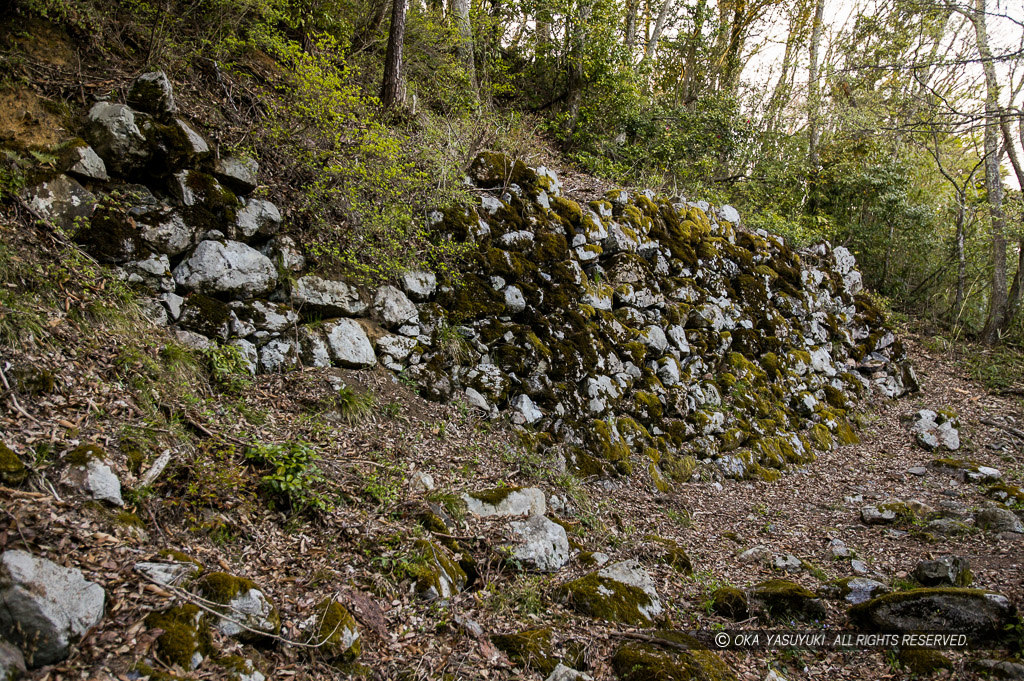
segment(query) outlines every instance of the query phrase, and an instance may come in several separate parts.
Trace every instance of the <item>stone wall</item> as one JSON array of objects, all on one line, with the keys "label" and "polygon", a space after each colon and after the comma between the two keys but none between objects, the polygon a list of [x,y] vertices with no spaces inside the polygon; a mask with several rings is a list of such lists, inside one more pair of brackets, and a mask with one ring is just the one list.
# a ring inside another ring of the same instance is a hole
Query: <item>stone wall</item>
[{"label": "stone wall", "polygon": [[916,386],[902,348],[863,288],[850,251],[821,244],[796,254],[777,236],[744,230],[735,208],[621,190],[583,206],[563,195],[556,174],[493,154],[480,155],[466,180],[480,190],[480,205],[431,215],[437,234],[471,244],[471,254],[457,281],[439,281],[429,272],[407,272],[391,285],[369,290],[307,272],[300,245],[285,233],[281,212],[270,202],[254,197],[259,166],[250,158],[216,155],[195,125],[178,116],[170,84],[160,72],[139,77],[125,105],[99,101],[86,114],[82,141],[71,145],[62,160],[64,171],[28,190],[25,197],[38,213],[65,227],[96,259],[116,267],[150,297],[152,317],[194,348],[230,343],[240,349],[253,372],[281,372],[304,366],[382,367],[408,377],[431,400],[464,402],[494,417],[506,411],[536,447],[555,447],[569,467],[586,475],[626,475],[642,462],[660,488],[691,477],[702,460],[729,477],[775,478],[781,468],[813,459],[815,452],[857,439],[848,420],[853,403],[873,389],[894,398]]}]

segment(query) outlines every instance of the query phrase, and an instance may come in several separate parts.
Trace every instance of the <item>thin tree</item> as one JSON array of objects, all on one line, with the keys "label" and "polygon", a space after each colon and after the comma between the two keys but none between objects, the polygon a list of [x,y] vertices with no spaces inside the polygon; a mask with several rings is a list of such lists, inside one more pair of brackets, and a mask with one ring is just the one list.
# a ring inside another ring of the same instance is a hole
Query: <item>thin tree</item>
[{"label": "thin tree", "polygon": [[463,63],[471,82],[475,83],[476,77],[475,70],[474,47],[473,32],[470,14],[470,0],[450,0],[449,9],[451,15],[456,23],[459,35],[458,53]]},{"label": "thin tree", "polygon": [[384,75],[381,96],[381,102],[386,109],[403,103],[405,95],[402,72],[402,56],[408,0],[393,0],[393,10],[385,61]]}]

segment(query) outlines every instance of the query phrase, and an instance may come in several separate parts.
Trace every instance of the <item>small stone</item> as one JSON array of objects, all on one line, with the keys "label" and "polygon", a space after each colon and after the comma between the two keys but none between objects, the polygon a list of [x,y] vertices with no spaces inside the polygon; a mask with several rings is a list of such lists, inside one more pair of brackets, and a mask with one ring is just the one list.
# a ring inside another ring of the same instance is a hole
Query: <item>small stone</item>
[{"label": "small stone", "polygon": [[593,677],[587,674],[570,668],[559,662],[545,681],[593,681]]},{"label": "small stone", "polygon": [[73,464],[66,470],[61,479],[61,483],[77,488],[95,500],[108,503],[117,506],[124,506],[121,494],[121,483],[110,467],[103,459],[90,457],[83,464]]},{"label": "small stone", "polygon": [[928,469],[923,466],[916,466],[908,469],[907,472],[910,474],[918,477],[922,477],[927,475]]},{"label": "small stone", "polygon": [[272,236],[278,232],[283,221],[277,206],[271,202],[259,199],[249,199],[237,213],[236,220],[236,229],[239,236],[247,241],[257,236],[266,237]]},{"label": "small stone", "polygon": [[61,155],[61,166],[65,172],[86,181],[106,182],[109,178],[105,163],[91,147],[81,140],[76,140],[71,143]]},{"label": "small stone", "polygon": [[803,568],[803,563],[799,558],[791,554],[788,554],[784,556],[780,555],[775,557],[773,561],[773,567],[777,570],[785,572],[800,572]]},{"label": "small stone", "polygon": [[510,400],[510,406],[515,412],[513,421],[522,424],[532,424],[543,418],[543,413],[534,404],[528,395],[519,395]]},{"label": "small stone", "polygon": [[169,586],[179,586],[192,577],[198,575],[201,569],[198,564],[191,562],[137,562],[134,566],[135,570],[145,575],[150,579],[162,585]]},{"label": "small stone", "polygon": [[921,561],[915,568],[912,577],[925,586],[959,586],[964,587],[970,585],[972,578],[969,560],[958,556],[945,556],[935,560]]},{"label": "small stone", "polygon": [[422,471],[415,471],[410,477],[409,482],[410,488],[418,492],[429,492],[435,489],[435,483],[433,477],[429,474]]},{"label": "small stone", "polygon": [[26,672],[26,666],[24,657],[21,651],[13,645],[0,638],[0,681],[18,681]]},{"label": "small stone", "polygon": [[432,272],[422,271],[407,271],[401,275],[400,280],[403,291],[415,302],[424,302],[430,299],[436,289],[437,283],[436,277]]},{"label": "small stone", "polygon": [[830,552],[833,558],[849,558],[853,556],[853,552],[849,549],[843,541],[837,538],[833,538],[829,543]]}]

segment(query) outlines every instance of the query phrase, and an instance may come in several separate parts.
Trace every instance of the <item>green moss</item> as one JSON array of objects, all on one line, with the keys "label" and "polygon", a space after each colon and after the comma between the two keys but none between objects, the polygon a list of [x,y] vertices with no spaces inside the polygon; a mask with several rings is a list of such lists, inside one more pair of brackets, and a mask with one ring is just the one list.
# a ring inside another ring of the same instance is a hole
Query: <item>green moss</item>
[{"label": "green moss", "polygon": [[9,448],[6,444],[0,442],[0,483],[10,486],[16,486],[21,484],[27,477],[29,472],[27,468],[14,451]]},{"label": "green moss", "polygon": [[938,467],[973,472],[977,472],[983,464],[973,460],[950,458],[937,458],[932,461],[932,465]]},{"label": "green moss", "polygon": [[13,379],[14,387],[19,393],[34,397],[53,393],[56,386],[56,375],[53,371],[32,365],[19,365],[9,370],[9,378]]},{"label": "green moss", "polygon": [[1002,483],[988,486],[985,493],[988,497],[1007,504],[1016,505],[1020,505],[1024,504],[1024,492],[1019,487]]},{"label": "green moss", "polygon": [[665,455],[662,459],[659,465],[671,479],[677,482],[685,482],[689,481],[697,467],[697,462],[694,456],[688,455],[681,456],[671,455]]},{"label": "green moss", "polygon": [[555,657],[552,642],[552,629],[543,628],[523,631],[518,633],[491,636],[491,640],[497,648],[506,654],[511,662],[517,666],[538,671],[545,676],[550,675],[560,661]]},{"label": "green moss", "polygon": [[177,606],[163,612],[153,612],[145,618],[145,625],[150,629],[160,629],[164,632],[156,639],[155,650],[156,658],[171,666],[177,665],[186,670],[194,670],[193,660],[197,653],[203,657],[209,656],[213,650],[206,614],[195,605],[190,603]]},{"label": "green moss", "polygon": [[[600,420],[593,420],[588,435],[588,443],[594,455],[615,465],[617,469],[622,465],[628,467],[630,451],[629,447],[617,431],[609,422]],[[621,472],[629,473],[627,469]]]},{"label": "green moss", "polygon": [[[736,676],[716,654],[706,649],[706,645],[681,632],[658,631],[655,637],[669,642],[672,647],[631,641],[620,646],[612,656],[612,666],[621,681],[735,681]],[[679,646],[687,648],[683,651]]]},{"label": "green moss", "polygon": [[936,650],[920,648],[904,648],[899,651],[897,658],[899,665],[912,674],[923,676],[930,676],[943,669],[953,669],[953,664],[948,658]]},{"label": "green moss", "polygon": [[637,391],[633,396],[634,411],[640,420],[648,423],[654,421],[661,419],[663,414],[663,408],[660,399],[653,393],[642,391]]},{"label": "green moss", "polygon": [[491,506],[496,506],[503,502],[512,493],[524,489],[521,487],[516,487],[498,487],[485,490],[470,492],[468,495],[473,498]]},{"label": "green moss", "polygon": [[461,591],[467,581],[467,575],[461,566],[449,557],[444,548],[433,542],[425,540],[417,540],[414,545],[418,560],[405,567],[406,571],[414,581],[416,592],[423,595],[429,594],[439,598],[444,598],[446,589],[445,585],[447,581],[447,589],[453,595]]},{"label": "green moss", "polygon": [[123,511],[116,514],[114,522],[119,525],[128,527],[132,527],[140,529],[145,529],[145,524],[136,514],[125,511]]},{"label": "green moss", "polygon": [[312,644],[320,646],[316,650],[330,659],[345,663],[352,663],[361,654],[361,641],[358,626],[354,618],[344,606],[330,598],[324,598],[314,609],[315,621]]},{"label": "green moss", "polygon": [[845,445],[860,444],[860,439],[853,430],[851,424],[844,420],[838,422],[835,434],[836,439],[840,445]]},{"label": "green moss", "polygon": [[710,605],[714,612],[724,617],[739,621],[748,619],[748,602],[745,594],[741,589],[730,586],[718,588],[712,593]]},{"label": "green moss", "polygon": [[578,203],[572,200],[562,197],[550,197],[550,203],[553,211],[572,226],[578,227],[582,224],[583,218],[583,214],[582,209]]},{"label": "green moss", "polygon": [[455,290],[453,294],[446,294],[442,296],[440,302],[458,318],[464,321],[469,321],[481,318],[500,316],[504,312],[505,306],[503,295],[492,288],[489,283],[479,276],[472,273],[465,273],[462,278],[462,285]]},{"label": "green moss", "polygon": [[814,424],[809,431],[809,437],[815,448],[821,451],[830,451],[833,443],[832,434],[824,424]]},{"label": "green moss", "polygon": [[678,572],[687,575],[693,574],[692,563],[686,551],[673,540],[652,535],[648,535],[645,539],[652,541],[659,545],[665,551],[659,555],[658,561],[668,565]]},{"label": "green moss", "polygon": [[651,606],[651,599],[642,589],[600,576],[599,570],[562,585],[558,590],[558,594],[576,611],[588,616],[613,622],[634,625],[651,625],[651,620],[639,609]]},{"label": "green moss", "polygon": [[202,596],[211,601],[225,606],[233,599],[241,593],[258,588],[252,580],[222,572],[208,573],[198,581],[197,585]]},{"label": "green moss", "polygon": [[105,450],[96,444],[84,444],[76,448],[64,456],[64,460],[68,465],[79,466],[86,466],[92,461],[107,461],[107,455]]},{"label": "green moss", "polygon": [[718,436],[720,445],[719,450],[724,453],[733,451],[741,446],[746,442],[748,435],[742,428],[731,428]]}]

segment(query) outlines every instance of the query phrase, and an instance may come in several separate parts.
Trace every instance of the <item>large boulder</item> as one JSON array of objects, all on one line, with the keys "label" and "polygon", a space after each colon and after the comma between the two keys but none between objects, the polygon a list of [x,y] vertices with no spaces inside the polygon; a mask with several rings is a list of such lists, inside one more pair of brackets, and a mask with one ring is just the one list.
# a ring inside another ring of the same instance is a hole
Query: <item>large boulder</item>
[{"label": "large boulder", "polygon": [[103,616],[105,596],[102,587],[85,579],[79,570],[64,567],[21,550],[7,550],[0,557],[0,634],[20,647],[30,667],[38,667],[58,662],[66,658],[72,645],[82,638],[89,629],[99,623]]},{"label": "large boulder", "polygon": [[31,208],[38,214],[55,225],[69,231],[87,221],[93,214],[97,205],[97,198],[73,179],[65,175],[59,175],[24,191],[23,197]]},{"label": "large boulder", "polygon": [[848,613],[851,622],[861,629],[887,633],[944,632],[967,634],[972,637],[972,641],[995,638],[1002,634],[1005,626],[1012,621],[1016,610],[1006,597],[998,593],[973,589],[939,588],[923,588],[884,595],[852,607]]},{"label": "large boulder", "polygon": [[654,582],[648,572],[642,568],[636,559],[612,564],[563,585],[559,589],[559,593],[574,610],[589,616],[623,624],[649,626],[658,615],[662,614],[663,608],[655,588]]},{"label": "large boulder", "polygon": [[400,281],[404,292],[413,300],[417,302],[425,302],[431,297],[436,289],[437,283],[436,277],[433,273],[424,271],[407,271],[401,275]]},{"label": "large boulder", "polygon": [[277,271],[266,256],[245,244],[234,241],[223,242],[206,240],[200,243],[193,253],[174,270],[175,281],[183,288],[210,295],[226,295],[252,297],[263,295],[274,289],[277,283]]},{"label": "large boulder", "polygon": [[569,560],[569,545],[567,536],[563,527],[542,515],[534,515],[522,521],[512,521],[509,526],[514,540],[504,548],[514,560],[536,570],[551,572],[561,569]]},{"label": "large boulder", "polygon": [[304,313],[313,312],[328,316],[358,316],[364,314],[369,306],[362,298],[358,290],[342,281],[330,280],[313,275],[306,275],[295,281],[291,289],[292,303]]},{"label": "large boulder", "polygon": [[95,150],[103,159],[108,169],[120,174],[142,167],[151,156],[152,152],[137,122],[135,113],[128,106],[106,102],[97,102],[89,111],[86,118],[86,136]]},{"label": "large boulder", "polygon": [[367,368],[376,365],[376,357],[369,339],[364,329],[357,321],[350,319],[339,319],[324,324],[325,336],[328,350],[332,360],[342,366],[353,368]]}]

